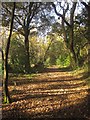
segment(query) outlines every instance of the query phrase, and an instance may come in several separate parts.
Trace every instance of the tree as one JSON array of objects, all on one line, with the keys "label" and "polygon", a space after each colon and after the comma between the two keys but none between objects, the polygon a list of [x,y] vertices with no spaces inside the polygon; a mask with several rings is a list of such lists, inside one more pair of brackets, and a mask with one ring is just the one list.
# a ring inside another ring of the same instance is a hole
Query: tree
[{"label": "tree", "polygon": [[[63,14],[60,13],[57,11],[56,6],[53,2],[52,5],[56,14],[57,15],[62,18],[62,28],[63,28],[64,38],[65,38],[65,43],[67,40],[66,40],[67,39],[67,36],[66,36],[66,30],[65,30],[65,26],[64,23],[66,23],[67,26],[69,27],[69,38],[70,40],[69,40],[69,48],[73,56],[73,59],[75,61],[75,63],[77,63],[77,58],[76,58],[75,50],[74,50],[74,31],[73,31],[74,30],[74,13],[76,8],[76,4],[78,3],[74,2],[72,3],[72,6],[70,10],[70,23],[66,20],[65,15],[66,15],[66,13],[68,10],[69,9],[69,5],[67,5],[67,8],[65,10],[64,7],[61,6],[61,3],[59,3],[59,5],[63,9]],[[68,3],[67,3],[68,4]],[[74,64],[73,65],[74,65]]]},{"label": "tree", "polygon": [[11,23],[10,28],[10,33],[8,38],[7,43],[5,54],[5,69],[4,73],[5,77],[5,92],[6,102],[9,102],[10,104],[11,101],[8,88],[8,57],[10,45],[10,40],[12,35],[13,27],[14,19],[14,15],[16,3],[14,1],[12,11]]},{"label": "tree", "polygon": [[[90,47],[90,2],[86,3],[85,2],[81,2],[85,7],[87,12],[88,18],[87,23],[88,29],[87,33],[88,37],[88,44]],[[88,49],[88,66],[90,69],[90,49]],[[89,70],[89,72],[90,72],[90,71]]]},{"label": "tree", "polygon": [[31,47],[30,52],[32,59],[31,61],[34,67],[34,69],[38,69],[39,70],[44,68],[44,65],[46,61],[49,49],[54,39],[54,35],[52,34],[51,34],[47,35],[48,36],[41,38],[43,37],[34,36],[36,35],[32,36],[32,39],[30,36],[30,47],[31,45],[30,49]]},{"label": "tree", "polygon": [[[27,53],[26,55],[27,61],[25,65],[26,65],[27,71],[25,72],[29,73],[30,71],[30,61],[29,46],[29,41],[28,36],[29,38],[30,31],[33,27],[32,25],[31,27],[31,22],[32,20],[38,12],[39,6],[40,8],[41,3],[36,2],[32,2],[28,3],[24,2],[26,3],[21,3],[17,4],[19,3],[16,4],[15,19],[14,30],[17,31],[24,36],[25,45],[26,53]],[[4,23],[4,25],[8,23],[5,23],[5,18],[6,17],[7,20],[11,19],[7,16],[8,15],[6,14],[11,15],[11,10],[12,6],[11,8],[10,3],[8,3],[10,4],[6,3],[1,4],[3,5],[3,10],[4,8],[3,12],[4,10],[3,15],[5,16],[4,18],[3,16],[4,21],[3,25]],[[23,17],[22,15],[23,13]]]},{"label": "tree", "polygon": [[26,54],[23,38],[24,37],[20,35],[20,37],[17,33],[13,33],[11,40],[10,51],[9,57],[10,55],[9,60],[10,58],[9,63],[9,72],[16,73],[26,73],[26,69],[27,70],[25,66],[26,62],[27,62],[26,58]]},{"label": "tree", "polygon": [[[84,52],[89,50],[88,49],[88,41],[86,37],[86,30],[85,26],[80,25],[82,26],[79,25],[81,24],[75,24],[74,29],[74,41],[75,39],[74,45],[75,51],[77,58],[78,66],[80,66],[80,67],[84,65],[84,57],[87,56],[87,52],[86,53]],[[81,54],[82,52],[85,53],[85,54]]]},{"label": "tree", "polygon": [[81,2],[85,7],[87,12],[88,18],[87,22],[88,30],[87,35],[88,33],[88,40],[90,45],[90,2],[86,3],[85,2]]}]

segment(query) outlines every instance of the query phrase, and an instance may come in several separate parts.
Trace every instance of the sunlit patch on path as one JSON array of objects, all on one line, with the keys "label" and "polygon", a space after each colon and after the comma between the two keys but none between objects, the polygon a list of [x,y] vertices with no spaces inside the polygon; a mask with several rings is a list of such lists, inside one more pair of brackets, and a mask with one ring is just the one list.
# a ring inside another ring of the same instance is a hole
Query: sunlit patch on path
[{"label": "sunlit patch on path", "polygon": [[[35,76],[31,78],[29,78],[21,76],[19,80],[17,77],[11,78],[13,80],[10,80],[10,84],[9,88],[11,96],[14,102],[12,104],[8,105],[3,105],[3,113],[5,117],[11,116],[18,117],[29,117],[33,118],[37,117],[52,117],[56,118],[57,117],[61,118],[76,117],[83,117],[87,118],[88,114],[88,102],[87,98],[88,92],[87,93],[88,87],[86,81],[80,76],[79,75],[77,76],[73,74],[71,73],[73,72],[64,72],[60,71],[57,69],[50,69],[50,72],[49,70],[42,73],[39,73]],[[12,81],[16,82],[16,87],[14,91],[13,89],[14,87]]]}]

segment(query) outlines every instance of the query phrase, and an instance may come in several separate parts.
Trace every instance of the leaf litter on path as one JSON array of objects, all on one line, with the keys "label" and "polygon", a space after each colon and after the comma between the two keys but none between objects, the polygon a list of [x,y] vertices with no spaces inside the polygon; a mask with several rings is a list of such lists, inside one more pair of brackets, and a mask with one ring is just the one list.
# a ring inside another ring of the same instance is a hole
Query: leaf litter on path
[{"label": "leaf litter on path", "polygon": [[[27,79],[26,75],[24,79],[23,76],[20,76],[19,75],[20,79],[16,77],[16,78],[11,77],[9,81],[9,87],[10,94],[13,101],[11,104],[5,105],[4,103],[3,108],[3,117],[6,118],[13,118],[11,117],[21,118],[25,117],[26,118],[39,118],[41,115],[41,118],[47,117],[47,118],[51,117],[56,118],[70,118],[74,117],[72,116],[80,118],[81,117],[87,118],[88,116],[88,86],[84,80],[79,76],[72,75],[72,72],[59,72],[61,71],[56,72],[52,71],[48,72],[46,70],[46,72],[38,74],[29,79],[29,76]],[[14,92],[13,89],[14,85],[10,83],[10,82],[15,81],[16,81],[16,88]]]}]

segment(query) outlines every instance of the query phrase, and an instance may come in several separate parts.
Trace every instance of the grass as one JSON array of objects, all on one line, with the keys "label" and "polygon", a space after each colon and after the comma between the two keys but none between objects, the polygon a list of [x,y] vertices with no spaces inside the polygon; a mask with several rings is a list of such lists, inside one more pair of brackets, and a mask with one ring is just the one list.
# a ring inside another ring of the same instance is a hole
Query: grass
[{"label": "grass", "polygon": [[71,74],[75,76],[79,75],[77,76],[82,76],[87,83],[89,88],[90,88],[90,80],[89,71],[88,67],[77,68],[77,69],[72,71],[69,67],[65,67],[67,68],[58,68],[62,71],[66,71],[71,73]]},{"label": "grass", "polygon": [[80,68],[72,72],[73,75],[79,75],[83,76],[84,80],[87,82],[89,89],[90,87],[90,74],[89,76],[90,73],[88,67],[83,67],[85,68]]}]

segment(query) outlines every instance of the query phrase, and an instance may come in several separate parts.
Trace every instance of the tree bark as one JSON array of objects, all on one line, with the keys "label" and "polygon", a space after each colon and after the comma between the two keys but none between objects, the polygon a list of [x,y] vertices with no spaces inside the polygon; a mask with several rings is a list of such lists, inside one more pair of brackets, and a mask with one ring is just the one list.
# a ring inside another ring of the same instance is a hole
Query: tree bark
[{"label": "tree bark", "polygon": [[30,71],[30,61],[29,48],[29,41],[28,37],[29,35],[28,31],[26,31],[25,36],[25,44],[26,56],[26,64],[25,65],[26,69],[26,73],[29,73]]},{"label": "tree bark", "polygon": [[[62,18],[62,28],[63,32],[64,40],[66,44],[67,47],[67,36],[64,23],[64,20]],[[64,16],[65,16],[65,15],[64,14]]]},{"label": "tree bark", "polygon": [[63,32],[64,40],[66,44],[67,47],[68,45],[67,33],[65,27],[65,21],[64,23],[65,16],[69,8],[69,4],[67,2],[67,6],[65,10],[63,6],[62,9],[63,7],[63,16],[64,20],[63,18],[62,21],[62,28]]},{"label": "tree bark", "polygon": [[29,14],[28,14],[26,22],[25,21],[24,19],[24,26],[23,26],[25,37],[24,35],[25,39],[25,43],[26,57],[26,62],[25,66],[26,70],[26,73],[30,73],[30,67],[31,69],[30,60],[29,47],[29,39],[28,39],[30,31],[29,26],[34,15],[34,12],[36,11],[32,11],[32,8],[34,4],[34,2],[30,2],[32,3],[29,3]]},{"label": "tree bark", "polygon": [[2,48],[0,48],[0,51],[2,55],[2,62],[4,62],[4,54]]},{"label": "tree bark", "polygon": [[70,12],[70,26],[71,24],[70,31],[70,50],[73,56],[73,60],[74,60],[76,64],[77,62],[77,60],[74,48],[74,30],[73,32],[74,26],[74,19],[73,21],[74,17],[74,13],[76,8],[76,4],[78,3],[74,2],[73,1],[73,5]]},{"label": "tree bark", "polygon": [[74,48],[74,37],[73,28],[70,28],[70,50],[72,54],[73,58],[75,62],[76,63],[77,63],[77,59],[76,54]]},{"label": "tree bark", "polygon": [[13,28],[14,16],[15,9],[16,3],[14,1],[13,5],[14,4],[12,11],[12,16],[11,21],[10,32],[7,43],[5,54],[5,69],[4,73],[5,81],[5,92],[6,102],[7,102],[11,103],[11,99],[9,94],[8,85],[8,57],[10,45],[10,41],[12,33]]}]

